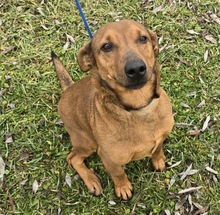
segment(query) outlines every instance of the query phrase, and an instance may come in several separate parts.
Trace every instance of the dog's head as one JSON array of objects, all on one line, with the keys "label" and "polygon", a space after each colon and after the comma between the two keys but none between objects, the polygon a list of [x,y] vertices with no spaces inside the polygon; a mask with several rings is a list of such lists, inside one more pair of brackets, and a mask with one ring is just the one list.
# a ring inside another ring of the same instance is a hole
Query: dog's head
[{"label": "dog's head", "polygon": [[122,20],[124,21],[109,23],[100,28],[95,34],[92,40],[80,49],[78,56],[78,62],[82,71],[95,70],[101,79],[106,82],[108,86],[119,93],[131,93],[136,90],[136,94],[143,91],[143,87],[151,91],[153,95],[153,91],[159,81],[156,77],[156,58],[159,52],[157,35],[153,31],[146,29],[143,25],[131,20]]}]

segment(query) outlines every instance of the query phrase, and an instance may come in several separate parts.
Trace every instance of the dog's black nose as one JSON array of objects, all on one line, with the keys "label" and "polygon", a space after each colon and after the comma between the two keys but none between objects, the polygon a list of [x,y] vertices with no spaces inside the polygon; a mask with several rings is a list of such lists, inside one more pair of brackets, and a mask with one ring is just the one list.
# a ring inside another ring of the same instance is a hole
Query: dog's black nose
[{"label": "dog's black nose", "polygon": [[128,61],[125,66],[125,72],[127,76],[128,77],[132,79],[139,79],[143,77],[145,75],[146,71],[146,67],[145,63],[141,60],[137,60],[133,61]]}]

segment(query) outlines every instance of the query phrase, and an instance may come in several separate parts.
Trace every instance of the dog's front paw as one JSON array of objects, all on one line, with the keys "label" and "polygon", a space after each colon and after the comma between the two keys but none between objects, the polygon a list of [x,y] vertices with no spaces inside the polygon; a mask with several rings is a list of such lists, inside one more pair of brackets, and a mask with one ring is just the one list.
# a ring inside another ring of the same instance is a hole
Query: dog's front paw
[{"label": "dog's front paw", "polygon": [[156,159],[152,159],[153,167],[154,165],[155,170],[160,171],[164,171],[166,166],[165,165],[165,156],[163,156]]},{"label": "dog's front paw", "polygon": [[90,193],[95,195],[97,196],[101,195],[102,189],[100,181],[98,177],[94,174],[93,170],[88,170],[87,175],[87,177],[83,178],[84,181]]},{"label": "dog's front paw", "polygon": [[122,198],[123,200],[127,200],[132,197],[132,190],[133,188],[130,182],[128,180],[124,183],[119,185],[115,185],[115,189],[116,195],[118,198]]}]

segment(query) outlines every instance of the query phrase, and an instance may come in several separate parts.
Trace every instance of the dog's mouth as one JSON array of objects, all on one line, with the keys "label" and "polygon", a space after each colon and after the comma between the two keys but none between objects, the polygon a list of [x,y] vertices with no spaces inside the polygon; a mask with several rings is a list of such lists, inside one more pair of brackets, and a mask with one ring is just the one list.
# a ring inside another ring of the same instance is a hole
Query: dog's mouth
[{"label": "dog's mouth", "polygon": [[136,90],[141,88],[144,87],[147,82],[148,81],[140,81],[142,82],[132,83],[125,86],[125,87],[129,89]]}]

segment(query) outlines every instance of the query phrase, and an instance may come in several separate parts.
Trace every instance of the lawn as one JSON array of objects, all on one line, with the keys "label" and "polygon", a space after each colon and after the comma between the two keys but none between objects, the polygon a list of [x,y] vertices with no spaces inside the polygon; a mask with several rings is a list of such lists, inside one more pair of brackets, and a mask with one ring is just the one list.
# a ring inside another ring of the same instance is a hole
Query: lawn
[{"label": "lawn", "polygon": [[151,168],[151,164],[148,158],[140,161],[129,163],[125,168],[134,187],[134,194],[132,199],[128,201],[122,201],[116,198],[110,176],[105,170],[98,156],[94,155],[87,160],[89,166],[95,170],[100,177],[103,187],[103,193],[101,197],[95,197],[89,194],[86,187],[76,173],[65,161],[66,156],[71,149],[70,140],[59,118],[57,111],[57,105],[62,92],[50,58],[50,53],[53,49],[60,57],[75,81],[79,80],[83,75],[76,62],[76,55],[80,47],[87,42],[89,38],[73,0],[44,0],[40,1],[34,0],[3,0],[0,4],[0,215],[13,214],[35,215],[39,214],[88,215],[160,214],[190,215],[201,214],[220,215],[220,128],[219,124],[220,96],[220,13],[219,0],[171,1],[156,0],[152,1],[96,0],[84,0],[82,5],[93,34],[104,23],[128,18],[141,22],[158,33],[160,45],[160,54],[158,59],[161,69],[161,84],[171,98],[175,120],[175,127],[164,145],[165,153],[167,157],[167,169],[164,173],[154,172]]}]

